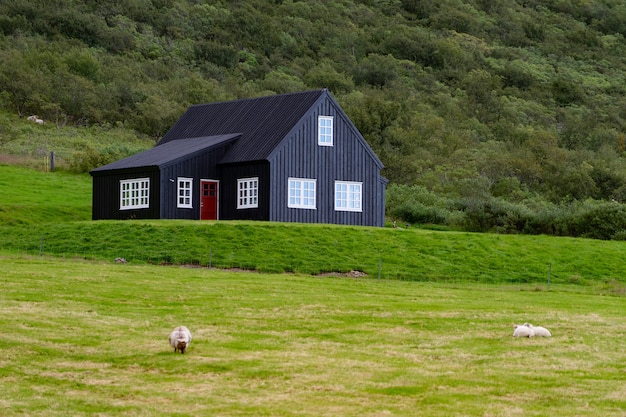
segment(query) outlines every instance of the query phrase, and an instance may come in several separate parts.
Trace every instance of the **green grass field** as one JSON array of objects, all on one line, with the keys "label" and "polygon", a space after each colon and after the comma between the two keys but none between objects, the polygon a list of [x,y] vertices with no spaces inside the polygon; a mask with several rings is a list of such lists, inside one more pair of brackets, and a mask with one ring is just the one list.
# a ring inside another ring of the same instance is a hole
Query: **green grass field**
[{"label": "green grass field", "polygon": [[[443,284],[282,274],[237,273],[201,268],[103,263],[10,255],[0,257],[2,291],[0,295],[0,413],[4,416],[32,415],[45,416],[178,416],[192,415],[225,416],[623,416],[626,405],[625,297],[588,294],[578,286],[557,286],[549,291],[521,291],[515,287]],[[170,331],[179,324],[187,325],[195,336],[186,355],[174,353],[166,341]],[[552,331],[553,338],[513,339],[512,324],[526,321],[544,325]]]},{"label": "green grass field", "polygon": [[[0,165],[0,416],[412,416],[623,416],[626,408],[626,319],[626,242],[534,236],[512,236],[404,229],[247,222],[153,221],[90,221],[91,187],[90,177]],[[195,337],[186,355],[175,354],[166,339],[170,331],[181,323],[189,327]],[[513,339],[513,324],[527,321],[550,328],[552,338]],[[352,279],[338,273],[362,270],[367,275]],[[115,257],[125,257],[129,263],[114,264]]]}]

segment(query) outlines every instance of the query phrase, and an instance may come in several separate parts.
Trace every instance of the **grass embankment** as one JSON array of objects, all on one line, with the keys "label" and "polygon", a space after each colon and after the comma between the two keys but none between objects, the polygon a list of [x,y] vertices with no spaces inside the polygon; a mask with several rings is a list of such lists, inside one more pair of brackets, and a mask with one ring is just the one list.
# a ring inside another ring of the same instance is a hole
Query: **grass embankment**
[{"label": "grass embankment", "polygon": [[[624,298],[569,292],[569,286],[550,291],[515,291],[476,284],[468,287],[396,281],[225,272],[206,269],[87,262],[76,260],[0,256],[0,329],[0,413],[5,416],[29,415],[50,416],[124,415],[129,416],[215,415],[226,416],[554,416],[622,416],[626,407]],[[166,341],[170,330],[183,323],[192,329],[194,339],[186,355],[175,354]],[[553,338],[513,339],[511,324],[528,320],[549,327]]]},{"label": "grass embankment", "polygon": [[589,284],[611,292],[625,292],[626,272],[626,243],[622,242],[540,236],[502,235],[431,231],[414,228],[404,229],[250,222],[144,221],[90,221],[91,183],[90,176],[62,173],[45,173],[0,165],[0,251],[98,259],[112,261],[119,256],[132,263],[190,264],[223,268],[240,268],[268,272],[295,272],[313,274],[336,272],[362,271],[375,278],[439,281],[496,283],[537,283],[545,286],[549,283]]},{"label": "grass embankment", "polygon": [[430,231],[414,229],[400,230],[389,228],[364,228],[339,226],[265,223],[164,221],[127,221],[123,222],[79,222],[26,226],[0,227],[0,249],[33,254],[52,254],[60,256],[113,260],[120,256],[132,263],[159,263],[190,264],[223,268],[239,268],[268,272],[294,272],[314,274],[333,272],[363,271],[371,277],[393,279],[438,281],[500,283],[539,283],[546,286],[547,282],[602,285],[616,291],[624,291],[626,247],[625,243],[537,236],[513,236]]}]

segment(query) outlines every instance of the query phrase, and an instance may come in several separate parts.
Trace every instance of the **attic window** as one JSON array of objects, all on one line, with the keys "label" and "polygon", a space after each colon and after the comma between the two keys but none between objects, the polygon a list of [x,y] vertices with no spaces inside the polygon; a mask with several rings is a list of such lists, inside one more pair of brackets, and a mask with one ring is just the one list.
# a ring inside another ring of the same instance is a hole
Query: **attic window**
[{"label": "attic window", "polygon": [[318,121],[318,145],[323,146],[333,146],[333,116],[319,116]]},{"label": "attic window", "polygon": [[120,183],[120,210],[124,210],[144,208],[149,208],[149,194],[150,182],[149,178],[139,178],[141,179],[121,180]]},{"label": "attic window", "polygon": [[177,208],[193,208],[192,201],[192,190],[193,178],[188,178],[178,177],[177,197]]},{"label": "attic window", "polygon": [[239,209],[254,208],[258,208],[258,177],[250,178],[238,179],[237,184],[238,189],[237,208]]},{"label": "attic window", "polygon": [[362,212],[362,183],[358,182],[335,181],[335,211],[349,211]]}]

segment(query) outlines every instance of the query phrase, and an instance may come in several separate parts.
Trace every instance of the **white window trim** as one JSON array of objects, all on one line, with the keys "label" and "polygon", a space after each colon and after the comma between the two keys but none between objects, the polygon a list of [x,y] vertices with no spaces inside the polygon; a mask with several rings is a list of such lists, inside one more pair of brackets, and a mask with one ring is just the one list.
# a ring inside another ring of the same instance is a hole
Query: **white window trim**
[{"label": "white window trim", "polygon": [[149,207],[150,187],[150,178],[139,178],[137,179],[120,180],[120,210],[125,210],[147,208]]},{"label": "white window trim", "polygon": [[258,177],[253,177],[249,178],[242,178],[237,180],[237,209],[258,208]]},{"label": "white window trim", "polygon": [[[335,203],[335,211],[339,211],[362,212],[363,188],[362,182],[344,181],[335,181],[335,195],[334,199]],[[339,185],[346,185],[346,191],[338,191],[337,188]],[[358,186],[358,191],[355,190],[351,191],[350,186]],[[339,199],[339,192],[346,194],[344,198]],[[340,201],[346,204],[338,204]]]},{"label": "white window trim", "polygon": [[192,198],[193,194],[193,178],[183,177],[177,177],[177,208],[186,208],[193,209],[193,202]]},{"label": "white window trim", "polygon": [[[334,132],[333,134],[334,129],[333,124],[334,126],[333,117],[331,116],[318,116],[318,146],[333,146],[334,140]],[[322,124],[323,121],[329,121],[331,125],[327,126]],[[322,138],[327,138],[325,137],[329,137],[329,141],[322,140]],[[330,132],[324,132],[327,128]]]},{"label": "white window trim", "polygon": [[[300,178],[289,177],[288,180],[288,208],[312,209],[316,209],[317,192],[316,179]],[[311,191],[310,188],[305,188],[305,184],[313,184],[312,196],[308,195],[305,196],[306,193]],[[312,204],[305,204],[303,201],[312,199]]]}]

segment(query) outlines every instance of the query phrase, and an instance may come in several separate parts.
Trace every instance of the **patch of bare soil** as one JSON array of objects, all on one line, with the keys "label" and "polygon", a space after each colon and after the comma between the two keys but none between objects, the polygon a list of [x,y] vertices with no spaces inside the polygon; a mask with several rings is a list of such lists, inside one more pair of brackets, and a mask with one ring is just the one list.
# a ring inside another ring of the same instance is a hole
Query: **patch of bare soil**
[{"label": "patch of bare soil", "polygon": [[348,277],[355,278],[366,277],[367,275],[365,272],[361,271],[360,271],[355,270],[344,273],[336,272],[329,272],[325,273],[317,274],[317,276],[323,276],[342,277]]}]

